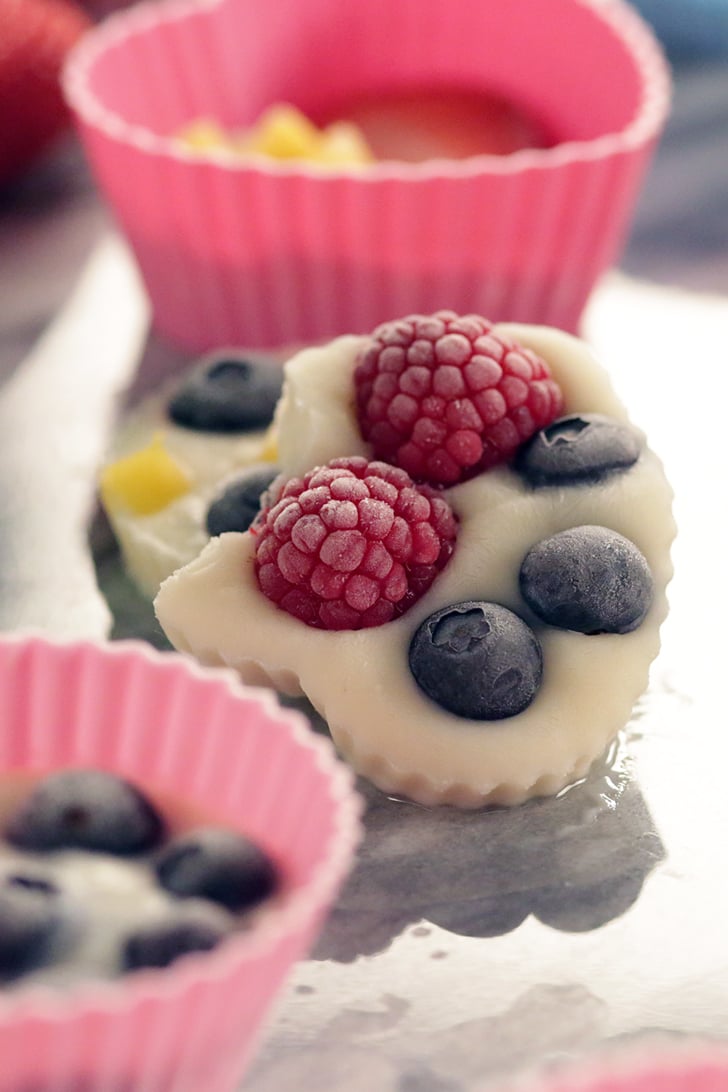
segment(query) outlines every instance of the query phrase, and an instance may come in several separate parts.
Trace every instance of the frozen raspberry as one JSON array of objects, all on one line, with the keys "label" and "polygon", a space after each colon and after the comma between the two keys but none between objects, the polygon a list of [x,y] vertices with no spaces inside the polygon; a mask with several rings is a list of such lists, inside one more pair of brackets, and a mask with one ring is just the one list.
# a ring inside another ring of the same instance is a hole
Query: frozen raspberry
[{"label": "frozen raspberry", "polygon": [[529,349],[493,332],[492,324],[477,315],[458,316],[452,311],[442,311],[430,316],[414,315],[379,326],[358,359],[355,376],[357,410],[362,436],[372,445],[374,456],[404,468],[414,480],[451,486],[514,456],[519,446],[561,413],[564,399],[545,362]]},{"label": "frozen raspberry", "polygon": [[416,486],[404,470],[360,457],[337,459],[298,478],[275,481],[267,497],[268,503],[250,530],[256,537],[256,572],[261,591],[278,606],[310,626],[328,630],[354,630],[383,624],[402,614],[424,594],[453,551],[456,534],[456,518],[445,499],[427,486]]}]

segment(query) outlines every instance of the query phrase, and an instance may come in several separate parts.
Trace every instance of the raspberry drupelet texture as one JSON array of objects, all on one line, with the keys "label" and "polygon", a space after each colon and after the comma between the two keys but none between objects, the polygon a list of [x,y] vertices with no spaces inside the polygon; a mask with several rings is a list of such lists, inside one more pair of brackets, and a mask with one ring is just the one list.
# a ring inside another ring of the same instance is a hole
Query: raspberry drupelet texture
[{"label": "raspberry drupelet texture", "polygon": [[340,458],[301,477],[275,481],[251,530],[256,539],[256,574],[261,591],[282,609],[312,627],[329,630],[355,630],[384,624],[408,610],[424,593],[452,555],[457,531],[456,518],[445,498],[426,486],[416,486],[404,470],[360,457]]},{"label": "raspberry drupelet texture", "polygon": [[520,445],[562,413],[563,396],[546,363],[532,351],[494,332],[491,323],[476,315],[458,316],[452,311],[440,311],[430,316],[414,315],[378,326],[358,360],[355,375],[357,414],[363,438],[371,444],[374,456],[405,469],[414,480],[448,487],[513,457]]}]

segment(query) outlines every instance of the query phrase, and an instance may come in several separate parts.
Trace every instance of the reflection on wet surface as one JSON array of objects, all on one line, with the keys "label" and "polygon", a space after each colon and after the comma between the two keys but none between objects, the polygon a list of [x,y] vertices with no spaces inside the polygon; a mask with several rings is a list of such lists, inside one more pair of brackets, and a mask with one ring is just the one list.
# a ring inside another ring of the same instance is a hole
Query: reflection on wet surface
[{"label": "reflection on wet surface", "polygon": [[359,787],[367,802],[365,821],[366,837],[356,866],[314,952],[314,958],[348,961],[383,950],[406,926],[423,919],[454,933],[474,937],[496,937],[514,930],[530,915],[552,928],[572,932],[590,931],[623,914],[635,901],[649,873],[664,857],[664,849],[637,783],[630,776],[630,762],[622,744],[616,744],[585,780],[552,799],[536,800],[518,808],[463,813],[449,808],[431,809],[387,798],[364,782]]}]

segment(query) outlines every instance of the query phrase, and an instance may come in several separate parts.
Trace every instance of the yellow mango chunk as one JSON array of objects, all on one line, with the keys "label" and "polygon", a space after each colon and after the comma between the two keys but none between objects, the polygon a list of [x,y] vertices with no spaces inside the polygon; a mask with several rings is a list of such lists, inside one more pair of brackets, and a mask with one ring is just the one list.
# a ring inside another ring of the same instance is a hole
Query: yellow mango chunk
[{"label": "yellow mango chunk", "polygon": [[216,121],[206,118],[200,118],[192,122],[178,133],[178,139],[189,149],[199,151],[213,150],[223,148],[229,148],[231,144],[230,139],[225,131]]},{"label": "yellow mango chunk", "polygon": [[242,151],[253,151],[280,159],[314,158],[316,153],[320,137],[319,130],[296,108],[287,104],[279,104],[271,107],[262,115],[258,123],[248,134],[243,136],[238,146]]},{"label": "yellow mango chunk", "polygon": [[149,445],[108,465],[101,474],[100,490],[104,506],[111,511],[126,511],[138,515],[150,515],[164,508],[191,488],[191,480],[183,468],[165,449],[161,435],[155,435]]},{"label": "yellow mango chunk", "polygon": [[260,453],[260,461],[265,462],[276,463],[278,458],[278,453],[277,432],[274,425],[271,425],[265,435]]},{"label": "yellow mango chunk", "polygon": [[187,148],[203,152],[212,149],[224,149],[243,156],[250,153],[262,154],[280,160],[304,160],[326,166],[355,166],[373,162],[374,158],[359,127],[349,121],[335,122],[323,129],[318,129],[299,109],[283,102],[272,106],[262,114],[257,124],[247,131],[227,132],[213,120],[197,119],[181,130],[177,135]]},{"label": "yellow mango chunk", "polygon": [[349,165],[364,164],[374,162],[374,157],[360,128],[352,122],[334,122],[323,131],[319,144],[317,161],[337,165]]}]

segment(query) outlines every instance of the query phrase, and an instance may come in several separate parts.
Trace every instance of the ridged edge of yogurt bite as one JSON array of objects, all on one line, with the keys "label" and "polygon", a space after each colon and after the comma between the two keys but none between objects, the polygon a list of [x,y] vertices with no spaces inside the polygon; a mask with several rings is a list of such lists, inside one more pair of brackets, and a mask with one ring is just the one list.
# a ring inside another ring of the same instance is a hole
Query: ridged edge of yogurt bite
[{"label": "ridged edge of yogurt bite", "polygon": [[[659,649],[659,627],[667,608],[665,589],[672,573],[668,549],[675,531],[670,512],[671,492],[656,458],[647,448],[641,464],[649,469],[646,482],[631,499],[636,510],[654,493],[654,480],[662,483],[662,496],[655,499],[663,515],[661,536],[647,552],[655,569],[656,598],[644,625],[634,634],[589,638],[559,630],[547,633],[547,645],[566,649],[564,674],[588,668],[599,644],[618,650],[609,676],[633,672],[630,684],[623,680],[623,697],[603,723],[593,715],[593,695],[577,715],[589,723],[566,732],[558,717],[545,718],[540,694],[526,712],[499,723],[475,724],[435,707],[413,683],[402,654],[419,622],[458,593],[458,562],[469,550],[473,569],[474,547],[467,545],[472,521],[462,516],[470,497],[476,496],[480,511],[511,523],[532,505],[534,495],[510,467],[497,468],[445,492],[462,523],[455,557],[420,602],[403,617],[375,631],[325,633],[308,630],[302,642],[300,624],[270,604],[263,626],[257,617],[250,636],[239,620],[259,608],[262,597],[254,584],[250,537],[227,536],[209,545],[199,559],[163,586],[156,604],[160,620],[174,643],[206,661],[234,666],[247,681],[270,683],[289,692],[303,691],[326,720],[338,746],[355,767],[382,788],[429,804],[447,802],[463,807],[518,803],[532,795],[550,794],[583,775],[628,719],[634,702],[647,686],[649,665]],[[369,453],[360,435],[349,389],[356,357],[366,338],[339,338],[324,348],[306,350],[288,363],[283,397],[276,413],[283,469],[291,473],[342,452]],[[583,343],[558,331],[508,324],[493,329],[543,355],[564,391],[567,412],[599,411],[627,423],[627,413],[613,391],[607,375]],[[417,740],[408,740],[412,723],[433,721],[440,766],[448,767],[448,750],[468,753],[467,770],[445,772],[397,752],[393,739],[415,752]],[[567,513],[553,515],[564,495],[555,489],[540,499],[545,534],[571,523]],[[547,755],[523,758],[523,736],[538,734],[538,721],[546,719]],[[378,672],[369,671],[369,693],[352,693],[351,678],[360,662],[377,662]],[[194,588],[214,607],[212,632],[200,633]],[[612,507],[625,507],[622,477],[599,487],[612,497]],[[331,669],[332,656],[350,660],[349,673]],[[372,738],[381,725],[388,725],[389,739]],[[306,452],[300,454],[295,440],[303,432]],[[391,692],[399,686],[398,703],[393,711]],[[600,522],[598,514],[585,513],[588,522]],[[320,682],[321,664],[326,665],[326,681]],[[389,651],[377,661],[378,645]]]}]

